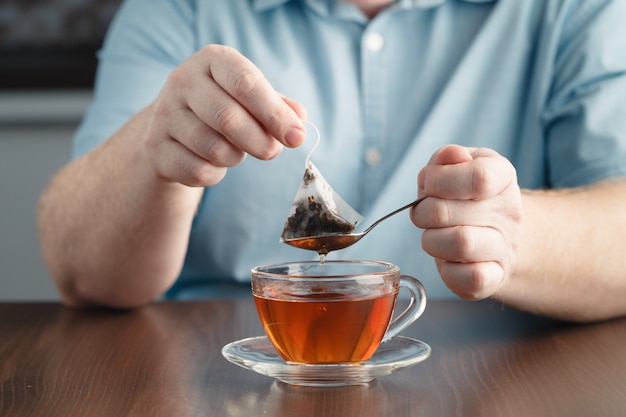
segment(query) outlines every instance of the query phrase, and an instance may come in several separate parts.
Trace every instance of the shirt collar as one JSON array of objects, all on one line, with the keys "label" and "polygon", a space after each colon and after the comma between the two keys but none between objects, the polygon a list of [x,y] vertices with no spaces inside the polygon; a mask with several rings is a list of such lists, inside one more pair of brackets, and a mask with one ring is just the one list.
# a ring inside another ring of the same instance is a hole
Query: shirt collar
[{"label": "shirt collar", "polygon": [[[410,8],[414,7],[419,8],[430,8],[439,6],[448,0],[397,0],[397,3],[401,4],[403,7]],[[295,1],[293,0],[251,0],[253,8],[258,11],[262,11],[278,7],[290,1]],[[312,3],[316,3],[320,6],[328,8],[333,1],[331,0],[306,0]],[[470,3],[485,3],[497,1],[498,0],[461,0]]]}]

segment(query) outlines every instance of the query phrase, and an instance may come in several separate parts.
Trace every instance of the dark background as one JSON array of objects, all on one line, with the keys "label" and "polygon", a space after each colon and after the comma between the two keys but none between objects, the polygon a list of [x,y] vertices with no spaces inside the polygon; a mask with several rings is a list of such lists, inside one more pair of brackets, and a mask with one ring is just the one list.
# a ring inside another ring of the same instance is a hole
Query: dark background
[{"label": "dark background", "polygon": [[0,0],[0,90],[55,89],[90,88],[93,84],[96,65],[96,53],[101,45],[108,26],[117,8],[122,0]]}]

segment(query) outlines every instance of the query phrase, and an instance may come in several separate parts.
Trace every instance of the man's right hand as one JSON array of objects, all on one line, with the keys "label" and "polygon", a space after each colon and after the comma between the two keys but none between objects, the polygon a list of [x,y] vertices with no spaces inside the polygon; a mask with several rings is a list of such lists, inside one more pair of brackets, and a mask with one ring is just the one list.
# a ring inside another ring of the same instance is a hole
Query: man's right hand
[{"label": "man's right hand", "polygon": [[160,179],[192,186],[207,187],[217,184],[225,176],[227,168],[241,163],[247,154],[265,160],[274,159],[281,151],[283,146],[296,147],[304,141],[305,131],[302,120],[306,118],[306,112],[301,105],[284,97],[274,90],[258,68],[240,53],[229,47],[218,45],[208,45],[190,57],[171,73],[160,94],[151,107],[151,113],[147,127],[142,137],[143,144],[155,173]]}]

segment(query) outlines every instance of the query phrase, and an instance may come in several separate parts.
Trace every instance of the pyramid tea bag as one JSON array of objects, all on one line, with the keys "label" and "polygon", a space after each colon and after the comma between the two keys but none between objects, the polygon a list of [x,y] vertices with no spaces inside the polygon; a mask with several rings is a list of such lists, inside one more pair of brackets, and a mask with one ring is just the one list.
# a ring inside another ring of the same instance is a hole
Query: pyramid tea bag
[{"label": "pyramid tea bag", "polygon": [[307,160],[306,169],[300,186],[290,209],[281,237],[281,241],[298,238],[350,233],[363,218],[360,214],[350,206],[334,191],[312,162]]}]

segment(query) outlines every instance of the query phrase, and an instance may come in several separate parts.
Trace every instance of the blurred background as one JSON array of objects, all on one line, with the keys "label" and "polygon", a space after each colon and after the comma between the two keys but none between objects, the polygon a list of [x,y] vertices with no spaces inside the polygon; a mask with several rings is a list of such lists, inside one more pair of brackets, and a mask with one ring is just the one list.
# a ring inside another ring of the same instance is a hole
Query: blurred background
[{"label": "blurred background", "polygon": [[0,300],[57,300],[58,296],[50,279],[41,257],[36,234],[36,206],[39,195],[53,174],[68,160],[72,135],[91,99],[91,93],[96,65],[96,53],[101,44],[109,24],[121,0],[0,0]]}]

